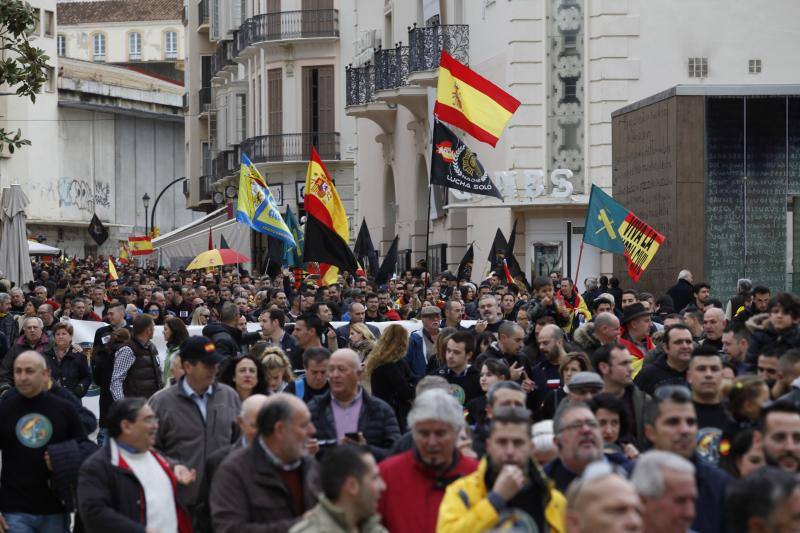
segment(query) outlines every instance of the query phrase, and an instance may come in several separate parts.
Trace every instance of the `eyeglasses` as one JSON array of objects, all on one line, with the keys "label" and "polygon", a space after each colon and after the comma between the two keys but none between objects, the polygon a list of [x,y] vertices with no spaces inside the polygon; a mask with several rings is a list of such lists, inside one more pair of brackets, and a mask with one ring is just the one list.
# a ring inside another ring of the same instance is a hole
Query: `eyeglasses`
[{"label": "eyeglasses", "polygon": [[599,428],[599,423],[594,419],[587,419],[585,420],[578,420],[571,423],[565,425],[560,428],[560,432],[571,431],[576,431],[586,427],[593,430]]},{"label": "eyeglasses", "polygon": [[158,315],[160,314],[160,310],[158,309],[150,309],[146,311],[148,312],[146,313],[151,314]]}]

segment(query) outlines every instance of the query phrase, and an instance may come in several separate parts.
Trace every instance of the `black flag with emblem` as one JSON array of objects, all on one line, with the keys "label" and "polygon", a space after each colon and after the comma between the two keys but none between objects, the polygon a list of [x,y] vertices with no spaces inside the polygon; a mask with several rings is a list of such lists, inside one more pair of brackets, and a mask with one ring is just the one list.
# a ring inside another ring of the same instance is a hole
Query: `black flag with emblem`
[{"label": "black flag with emblem", "polygon": [[89,234],[97,244],[99,247],[108,239],[109,235],[108,231],[97,216],[95,213],[90,222],[88,229]]},{"label": "black flag with emblem", "polygon": [[463,257],[458,267],[457,280],[465,280],[470,281],[472,276],[472,271],[474,259],[474,251],[473,244],[470,244],[469,248]]},{"label": "black flag with emblem", "polygon": [[503,200],[502,195],[483,168],[475,153],[448,128],[437,120],[434,126],[432,146],[431,173],[431,185],[443,185],[450,188],[480,195],[491,196]]}]

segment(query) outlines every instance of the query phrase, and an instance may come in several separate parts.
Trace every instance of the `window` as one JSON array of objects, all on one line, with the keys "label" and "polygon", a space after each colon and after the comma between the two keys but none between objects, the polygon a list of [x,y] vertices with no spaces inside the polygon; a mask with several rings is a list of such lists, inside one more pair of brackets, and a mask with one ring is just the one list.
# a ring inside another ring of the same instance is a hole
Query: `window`
[{"label": "window", "polygon": [[164,47],[165,59],[177,59],[178,55],[177,32],[173,31],[166,31],[164,41],[165,39]]},{"label": "window", "polygon": [[748,70],[750,74],[757,74],[761,73],[762,69],[762,63],[761,59],[750,59],[748,63]]},{"label": "window", "polygon": [[48,67],[45,72],[46,80],[44,84],[44,88],[45,92],[49,92],[50,93],[55,92],[55,71],[53,67]]},{"label": "window", "polygon": [[129,34],[128,49],[129,61],[137,61],[142,59],[141,54],[141,46],[142,42],[141,38],[141,34],[137,32],[133,32]]},{"label": "window", "polygon": [[247,94],[237,94],[236,97],[237,103],[236,126],[236,133],[237,145],[246,138],[246,128],[247,106]]},{"label": "window", "polygon": [[45,10],[44,21],[44,36],[53,38],[55,31],[54,32],[55,25],[55,19],[54,12],[49,10]]},{"label": "window", "polygon": [[706,78],[708,75],[708,62],[707,58],[698,57],[688,58],[688,73],[690,78]]},{"label": "window", "polygon": [[564,34],[564,52],[570,54],[577,53],[577,33],[573,33],[569,34]]},{"label": "window", "polygon": [[93,37],[93,60],[96,61],[101,62],[105,61],[106,53],[106,38],[104,34],[95,34]]},{"label": "window", "polygon": [[60,57],[64,57],[66,54],[66,36],[62,34],[58,34],[56,39],[57,41],[57,55]]}]

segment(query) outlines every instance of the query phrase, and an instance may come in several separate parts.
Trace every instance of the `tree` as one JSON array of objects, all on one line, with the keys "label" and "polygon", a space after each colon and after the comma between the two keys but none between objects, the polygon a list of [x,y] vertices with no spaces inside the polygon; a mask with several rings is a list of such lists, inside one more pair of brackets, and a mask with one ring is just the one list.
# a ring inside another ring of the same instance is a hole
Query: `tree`
[{"label": "tree", "polygon": [[[22,0],[0,0],[0,86],[6,85],[15,90],[15,94],[20,97],[28,97],[35,104],[37,94],[41,92],[42,87],[46,80],[47,61],[50,59],[43,50],[30,45],[30,35],[38,20],[38,11]],[[31,144],[29,140],[22,138],[21,128],[15,132],[0,128],[0,153],[7,147],[11,153],[22,146]],[[6,97],[0,94],[0,98]]]}]

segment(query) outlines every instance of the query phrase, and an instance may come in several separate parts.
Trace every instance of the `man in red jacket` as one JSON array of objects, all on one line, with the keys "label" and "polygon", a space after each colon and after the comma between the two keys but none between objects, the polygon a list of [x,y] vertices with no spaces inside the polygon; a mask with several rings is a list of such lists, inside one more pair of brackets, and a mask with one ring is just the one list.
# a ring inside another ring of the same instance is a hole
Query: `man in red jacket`
[{"label": "man in red jacket", "polygon": [[451,395],[441,389],[431,389],[418,396],[407,419],[414,438],[414,448],[404,453],[387,458],[379,466],[382,477],[387,487],[381,498],[378,509],[385,527],[390,531],[435,532],[439,508],[446,487],[455,480],[476,470],[477,462],[460,454],[456,447],[458,436],[464,425],[463,409]]},{"label": "man in red jacket", "polygon": [[645,308],[643,304],[637,302],[625,307],[621,321],[621,334],[619,343],[626,347],[632,356],[638,359],[643,359],[646,353],[656,347],[649,336],[651,321],[651,312]]}]

